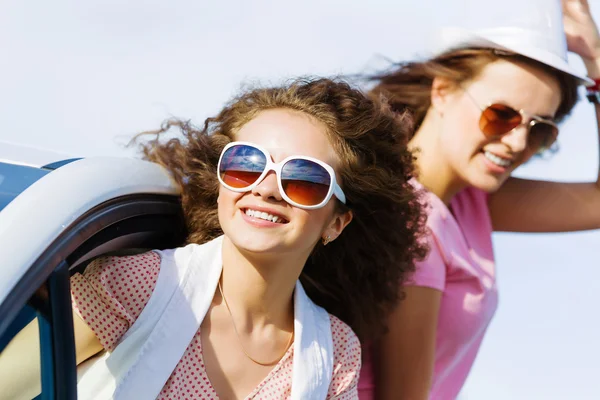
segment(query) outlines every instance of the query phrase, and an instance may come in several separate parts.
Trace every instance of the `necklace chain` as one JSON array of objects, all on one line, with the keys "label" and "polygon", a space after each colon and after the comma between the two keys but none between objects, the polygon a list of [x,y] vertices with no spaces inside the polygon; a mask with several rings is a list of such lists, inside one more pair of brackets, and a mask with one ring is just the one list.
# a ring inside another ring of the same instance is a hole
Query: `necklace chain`
[{"label": "necklace chain", "polygon": [[257,360],[250,356],[246,350],[243,345],[239,334],[229,306],[222,289],[220,279],[218,285],[219,291],[224,302],[227,310],[230,316],[234,330],[241,348],[245,355],[252,361],[257,364],[264,366],[269,366],[275,364],[281,360],[286,353],[291,344],[293,339],[294,334],[293,330],[288,341],[285,347],[283,354],[275,360],[268,362],[261,362]]}]

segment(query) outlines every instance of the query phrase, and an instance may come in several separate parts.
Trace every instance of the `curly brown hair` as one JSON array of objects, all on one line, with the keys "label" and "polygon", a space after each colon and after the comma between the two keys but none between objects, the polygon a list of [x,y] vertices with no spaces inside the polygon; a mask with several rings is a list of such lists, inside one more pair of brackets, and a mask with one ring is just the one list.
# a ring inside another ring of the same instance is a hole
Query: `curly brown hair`
[{"label": "curly brown hair", "polygon": [[572,110],[578,99],[578,82],[575,78],[529,58],[516,54],[491,49],[479,48],[455,49],[428,60],[405,62],[393,65],[389,71],[370,76],[366,79],[376,82],[376,86],[371,90],[371,94],[386,96],[393,110],[397,112],[411,112],[415,119],[415,129],[418,129],[431,105],[431,90],[434,77],[443,77],[457,84],[461,84],[477,77],[480,72],[489,64],[500,59],[520,62],[545,71],[556,78],[560,87],[562,98],[554,120],[561,122]]},{"label": "curly brown hair", "polygon": [[[307,293],[313,301],[348,324],[362,340],[369,340],[384,331],[385,315],[400,297],[402,284],[414,268],[414,261],[425,257],[426,249],[420,239],[426,219],[419,203],[419,194],[409,182],[413,175],[413,156],[406,146],[412,130],[409,116],[395,117],[384,102],[368,98],[358,90],[340,80],[302,78],[281,87],[253,89],[235,98],[215,117],[207,119],[202,128],[195,128],[190,122],[175,120],[165,121],[159,130],[145,133],[156,134],[156,139],[140,144],[144,157],[167,168],[182,188],[181,199],[189,230],[188,242],[203,243],[222,234],[217,217],[217,198],[218,192],[217,165],[220,154],[225,145],[234,140],[236,131],[262,111],[272,109],[289,109],[308,114],[326,126],[330,141],[341,162],[338,171],[347,200],[346,207],[338,201],[339,211],[352,210],[353,220],[338,239],[326,246],[318,244],[304,266],[300,279]],[[174,138],[162,143],[159,136],[174,127],[180,129],[184,139]]]}]

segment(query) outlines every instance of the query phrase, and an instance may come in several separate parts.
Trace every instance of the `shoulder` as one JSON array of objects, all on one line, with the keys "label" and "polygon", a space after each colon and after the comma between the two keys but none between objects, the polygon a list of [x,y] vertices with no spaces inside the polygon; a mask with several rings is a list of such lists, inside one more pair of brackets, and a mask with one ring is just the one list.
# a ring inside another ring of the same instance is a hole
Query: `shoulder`
[{"label": "shoulder", "polygon": [[147,294],[145,301],[146,302],[153,290],[159,275],[161,260],[160,255],[153,251],[133,255],[119,256],[106,256],[100,257],[94,260],[88,265],[83,274],[83,278],[91,285],[103,289],[109,297],[120,299],[127,296],[128,288],[130,292],[134,288]]},{"label": "shoulder", "polygon": [[415,189],[418,195],[418,200],[426,214],[426,226],[428,231],[432,233],[443,231],[448,219],[450,215],[450,212],[447,206],[434,194],[427,189],[419,182],[415,179],[411,179],[411,183]]},{"label": "shoulder", "polygon": [[85,277],[100,276],[106,279],[110,277],[124,277],[126,274],[135,272],[137,274],[154,271],[158,272],[160,268],[161,257],[157,252],[153,251],[132,255],[121,255],[117,256],[113,255],[100,257],[92,261],[87,267],[84,273]]},{"label": "shoulder", "polygon": [[457,234],[452,226],[452,216],[448,207],[435,195],[425,189],[422,189],[420,200],[427,214],[426,229],[426,233],[421,239],[426,245],[428,249],[428,253],[425,259],[420,261],[416,262],[415,271],[406,283],[407,285],[414,286],[428,287],[438,290],[443,291],[445,287],[446,275],[446,268],[449,257],[448,252],[452,253],[452,245]]},{"label": "shoulder", "polygon": [[96,334],[105,349],[112,350],[117,344],[123,335],[133,324],[138,317],[149,300],[156,284],[160,268],[160,255],[154,252],[148,252],[136,255],[100,257],[92,261],[82,274],[76,273],[71,278],[71,290],[73,307],[78,314]]},{"label": "shoulder", "polygon": [[328,395],[328,398],[333,397],[351,394],[356,392],[361,365],[361,346],[358,338],[349,326],[338,318],[330,314],[331,327],[334,353],[333,376]]},{"label": "shoulder", "polygon": [[429,255],[433,252],[441,253],[445,236],[450,230],[452,216],[448,207],[435,195],[430,192],[425,191],[422,196],[421,201],[427,214],[426,227],[427,234],[421,239],[426,242],[429,249]]},{"label": "shoulder", "polygon": [[360,357],[361,346],[358,338],[350,326],[332,314],[329,314],[334,348],[334,351],[341,350],[358,351]]}]

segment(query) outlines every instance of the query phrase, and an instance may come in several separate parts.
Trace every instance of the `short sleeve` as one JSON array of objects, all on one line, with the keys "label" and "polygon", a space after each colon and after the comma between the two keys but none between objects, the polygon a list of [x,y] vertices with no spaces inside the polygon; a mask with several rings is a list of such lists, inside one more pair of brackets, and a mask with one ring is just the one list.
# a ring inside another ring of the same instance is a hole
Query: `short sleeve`
[{"label": "short sleeve", "polygon": [[414,286],[427,287],[442,291],[445,289],[446,275],[446,263],[434,232],[430,228],[426,238],[426,239],[429,250],[428,254],[424,260],[415,263],[415,271],[411,278],[405,283],[410,286]]},{"label": "short sleeve", "polygon": [[357,389],[359,376],[361,365],[361,346],[358,338],[349,326],[333,315],[330,315],[333,340],[334,354],[333,376],[326,399],[354,400],[358,399],[358,393]]},{"label": "short sleeve", "polygon": [[156,283],[160,268],[160,257],[155,251],[142,254],[123,257],[105,257],[96,259],[89,264],[83,274],[74,274],[71,278],[71,292],[73,308],[94,332],[106,350],[111,351],[115,348],[121,338],[134,323],[149,300]]}]

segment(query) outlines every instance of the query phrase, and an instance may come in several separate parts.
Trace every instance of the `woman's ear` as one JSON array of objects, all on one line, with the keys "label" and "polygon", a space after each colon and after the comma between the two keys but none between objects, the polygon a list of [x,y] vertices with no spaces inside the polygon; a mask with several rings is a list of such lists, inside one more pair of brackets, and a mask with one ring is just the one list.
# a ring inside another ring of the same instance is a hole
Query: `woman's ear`
[{"label": "woman's ear", "polygon": [[325,245],[330,242],[334,240],[342,233],[345,228],[353,219],[353,212],[349,210],[343,213],[336,213],[334,217],[330,223],[326,228],[323,233],[322,238]]},{"label": "woman's ear", "polygon": [[435,77],[432,83],[431,90],[431,107],[440,114],[442,114],[450,101],[451,95],[456,89],[456,84],[452,81],[446,78],[440,77]]}]

